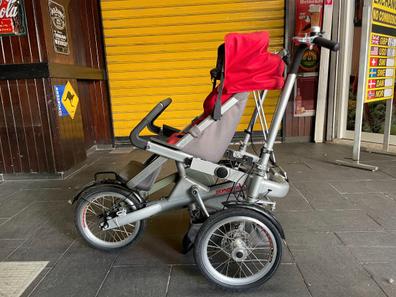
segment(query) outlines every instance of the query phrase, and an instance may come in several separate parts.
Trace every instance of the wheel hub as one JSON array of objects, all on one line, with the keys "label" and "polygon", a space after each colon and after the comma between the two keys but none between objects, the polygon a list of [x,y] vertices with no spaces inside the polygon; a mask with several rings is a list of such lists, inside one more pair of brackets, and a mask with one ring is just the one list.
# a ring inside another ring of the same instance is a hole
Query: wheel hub
[{"label": "wheel hub", "polygon": [[241,238],[237,238],[233,241],[232,246],[232,250],[231,255],[234,261],[236,262],[240,262],[245,261],[249,254],[247,248],[246,249],[246,244]]}]

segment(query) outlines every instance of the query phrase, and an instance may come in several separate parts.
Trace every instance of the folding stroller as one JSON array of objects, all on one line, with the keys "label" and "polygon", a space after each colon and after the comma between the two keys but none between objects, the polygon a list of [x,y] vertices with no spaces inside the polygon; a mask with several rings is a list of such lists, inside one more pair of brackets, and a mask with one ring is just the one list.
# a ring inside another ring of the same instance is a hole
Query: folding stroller
[{"label": "folding stroller", "polygon": [[[269,37],[265,31],[246,34],[230,33],[225,38],[225,42],[218,50],[218,59],[216,67],[211,73],[213,80],[213,90],[205,100],[203,113],[182,131],[166,125],[160,127],[155,124],[156,120],[172,102],[169,98],[162,101],[131,131],[130,138],[132,145],[153,154],[144,162],[131,161],[120,174],[110,172],[114,177],[105,179],[109,172],[96,173],[94,182],[86,187],[76,196],[75,223],[80,234],[93,247],[106,250],[121,248],[135,241],[143,232],[146,218],[176,208],[188,208],[192,223],[183,241],[185,252],[194,247],[195,260],[202,273],[211,281],[224,288],[236,290],[246,289],[260,285],[270,278],[279,266],[282,253],[282,241],[285,237],[282,227],[272,213],[275,204],[271,199],[285,197],[290,189],[285,172],[276,165],[273,148],[284,112],[296,78],[297,69],[306,48],[314,44],[337,50],[338,44],[315,35],[298,38],[298,48],[269,130],[266,124],[262,104],[268,89],[282,89],[284,68],[282,55],[268,53]],[[244,139],[238,150],[228,149],[246,105],[250,91],[254,91],[256,106]],[[265,141],[258,156],[248,152],[247,148],[257,117],[262,125]],[[158,180],[161,168],[168,159],[176,162],[177,172]],[[174,185],[169,195],[159,200],[150,201],[150,195],[170,186]],[[146,127],[157,136],[148,138],[139,136]]]}]

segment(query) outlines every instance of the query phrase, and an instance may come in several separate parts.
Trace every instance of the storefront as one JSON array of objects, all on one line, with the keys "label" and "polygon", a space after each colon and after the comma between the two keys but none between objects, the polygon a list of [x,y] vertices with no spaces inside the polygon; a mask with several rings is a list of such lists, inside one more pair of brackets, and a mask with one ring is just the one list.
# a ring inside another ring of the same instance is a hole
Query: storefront
[{"label": "storefront", "polygon": [[[160,100],[171,96],[173,103],[162,120],[173,126],[182,127],[201,112],[202,102],[212,88],[209,72],[215,65],[218,47],[227,32],[248,32],[267,29],[271,36],[270,50],[275,51],[290,46],[290,38],[298,31],[295,25],[301,7],[307,10],[312,5],[324,5],[324,0],[284,0],[256,1],[225,0],[161,1],[103,0],[99,1],[81,0],[43,0],[37,1],[3,0],[0,5],[5,17],[0,17],[0,89],[1,95],[0,134],[0,172],[4,177],[29,174],[61,174],[84,161],[90,149],[126,142],[132,127]],[[294,96],[291,100],[281,133],[284,141],[312,141],[314,132],[318,66],[302,74]],[[265,102],[267,121],[270,123],[280,91],[271,91]],[[250,100],[238,131],[243,131],[246,127],[255,101]],[[7,19],[7,5],[15,5],[16,16]]]},{"label": "storefront", "polygon": [[[353,140],[355,135],[354,131],[355,127],[356,103],[356,99],[358,88],[360,51],[362,31],[362,17],[364,0],[356,0],[354,1],[346,1],[342,3],[343,18],[340,18],[339,29],[340,27],[340,37],[345,43],[340,53],[337,69],[338,76],[335,86],[337,90],[334,103],[334,109],[329,110],[328,117],[333,119],[332,124],[328,126],[328,140],[338,139]],[[372,143],[382,144],[384,140],[384,132],[386,113],[386,105],[392,103],[386,99],[365,104],[363,114],[362,141]],[[393,112],[391,129],[390,134],[390,145],[396,145],[396,101],[393,99]],[[380,73],[376,73],[375,78],[379,77]],[[395,75],[393,71],[390,77]],[[381,71],[387,71],[385,68]],[[372,87],[375,90],[376,85]],[[372,49],[376,50],[377,46]]]},{"label": "storefront", "polygon": [[105,78],[103,49],[99,6],[96,1],[50,0],[27,1],[15,0],[0,1],[0,140],[0,174],[14,178],[20,175],[45,173],[61,175],[65,171],[86,159],[88,149],[93,146],[112,144],[112,135],[107,84]]}]

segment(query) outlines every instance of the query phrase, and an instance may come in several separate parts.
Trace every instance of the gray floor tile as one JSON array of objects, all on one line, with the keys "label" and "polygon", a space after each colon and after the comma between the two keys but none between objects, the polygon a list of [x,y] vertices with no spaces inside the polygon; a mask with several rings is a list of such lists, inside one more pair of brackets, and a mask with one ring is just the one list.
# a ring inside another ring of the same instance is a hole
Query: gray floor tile
[{"label": "gray floor tile", "polygon": [[95,296],[95,295],[117,255],[116,253],[109,253],[101,252],[76,243],[62,258],[52,270],[48,274],[40,284],[36,287],[31,296],[49,297],[58,296],[56,297],[71,296]]},{"label": "gray floor tile", "polygon": [[33,203],[17,215],[11,219],[2,224],[0,230],[0,239],[17,239],[22,238],[26,239],[30,237],[34,231],[39,227],[47,220],[45,212],[43,212],[43,206],[37,203]]},{"label": "gray floor tile", "polygon": [[291,296],[296,297],[306,297],[310,296],[302,278],[297,268],[294,264],[281,264],[278,270],[269,281],[268,281],[261,287],[248,291],[237,293],[228,292],[218,288],[209,282],[201,275],[196,266],[174,266],[172,269],[171,279],[169,284],[168,297],[182,297],[204,296],[208,297],[213,296],[250,296],[287,297]]},{"label": "gray floor tile", "polygon": [[21,297],[29,297],[30,295],[35,289],[44,279],[47,276],[51,269],[50,267],[46,267],[41,272],[29,286],[22,294]]},{"label": "gray floor tile", "polygon": [[308,183],[299,182],[294,184],[300,192],[309,202],[314,209],[352,209],[357,207],[351,203],[335,190],[331,185],[326,182]]},{"label": "gray floor tile", "polygon": [[26,239],[31,237],[37,229],[46,224],[51,224],[59,228],[62,233],[68,228],[70,229],[73,224],[73,219],[70,205],[65,202],[35,202],[28,206],[15,216],[3,224],[0,229],[0,239],[17,239],[24,238]]},{"label": "gray floor tile", "polygon": [[324,246],[319,249],[315,248],[296,250],[292,250],[293,254],[305,280],[308,284],[313,297],[345,297],[385,297],[382,291],[370,277],[366,271],[360,266],[349,252],[346,247],[327,247]]},{"label": "gray floor tile", "polygon": [[116,265],[153,265],[160,264],[164,265],[169,264],[192,264],[194,261],[192,251],[185,255],[181,253],[182,241],[183,236],[165,236],[155,235],[148,233],[143,236],[141,241],[126,248],[121,251],[119,256],[116,261]]},{"label": "gray floor tile", "polygon": [[0,261],[2,261],[20,246],[24,241],[25,240],[0,240]]},{"label": "gray floor tile", "polygon": [[328,231],[328,227],[326,223],[321,219],[321,214],[316,211],[288,211],[286,212],[282,211],[276,211],[275,214],[284,229],[286,234],[297,231],[308,231],[306,230],[315,231]]},{"label": "gray floor tile", "polygon": [[2,182],[4,183],[0,183],[0,202],[4,201],[6,199],[11,195],[15,193],[20,190],[20,187],[16,185],[6,182]]},{"label": "gray floor tile", "polygon": [[326,211],[319,211],[321,217],[328,227],[328,231],[372,231],[383,230],[383,228],[379,225],[372,219],[363,211],[359,210],[330,210]]},{"label": "gray floor tile", "polygon": [[38,229],[29,239],[9,256],[8,260],[13,261],[49,261],[47,267],[53,266],[71,245],[74,239],[74,235],[72,236],[57,229],[56,227],[46,224]]},{"label": "gray floor tile", "polygon": [[167,284],[170,271],[170,267],[168,266],[156,265],[158,266],[143,266],[121,267],[113,267],[107,277],[102,287],[99,292],[98,297],[119,297],[123,296],[127,297],[136,296],[165,297],[166,295]]},{"label": "gray floor tile", "polygon": [[396,180],[392,179],[393,180],[385,180],[387,181],[379,180],[371,180],[349,181],[331,181],[330,184],[336,188],[339,193],[344,194],[357,194],[361,193],[365,194],[370,193],[378,193],[382,192],[387,193],[391,193],[395,191]]},{"label": "gray floor tile", "polygon": [[292,246],[307,247],[313,247],[341,245],[341,242],[336,236],[333,232],[316,232],[310,231],[304,232],[299,231],[295,232],[291,232],[286,234],[286,241],[289,246],[294,247]]},{"label": "gray floor tile", "polygon": [[11,217],[19,212],[24,208],[30,205],[35,202],[45,202],[62,201],[66,202],[73,197],[75,191],[71,190],[67,190],[60,188],[55,188],[53,189],[37,189],[21,190],[11,195],[6,199],[0,202],[0,217],[7,218]]},{"label": "gray floor tile", "polygon": [[[377,283],[384,291],[389,297],[396,296],[396,264],[394,263],[382,264],[384,263],[379,263],[377,264],[369,264],[365,265],[365,267],[373,277]],[[391,279],[395,281],[390,281]]]},{"label": "gray floor tile", "polygon": [[346,198],[359,207],[365,210],[370,217],[372,218],[386,229],[394,230],[396,223],[396,215],[395,217],[396,209],[396,201],[391,198],[388,194],[378,193],[373,194],[353,194],[345,195]]},{"label": "gray floor tile", "polygon": [[383,247],[379,246],[377,247],[349,247],[349,249],[353,255],[357,258],[360,263],[386,263],[393,262],[396,266],[396,247]]},{"label": "gray floor tile", "polygon": [[396,234],[386,231],[376,231],[366,232],[337,232],[337,235],[342,241],[346,246],[358,246],[375,247],[379,246],[380,247],[396,247]]},{"label": "gray floor tile", "polygon": [[282,245],[283,247],[283,252],[282,256],[281,263],[286,264],[290,264],[295,263],[294,259],[287,245],[283,243]]},{"label": "gray floor tile", "polygon": [[276,200],[276,210],[279,211],[289,211],[308,210],[312,210],[311,206],[305,198],[298,192],[294,186],[291,186],[289,192],[287,196],[281,199]]}]

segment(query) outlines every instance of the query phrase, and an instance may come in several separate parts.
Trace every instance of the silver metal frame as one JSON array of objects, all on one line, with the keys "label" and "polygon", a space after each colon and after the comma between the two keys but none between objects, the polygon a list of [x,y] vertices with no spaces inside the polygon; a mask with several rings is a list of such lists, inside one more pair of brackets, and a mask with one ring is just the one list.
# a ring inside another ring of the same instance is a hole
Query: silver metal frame
[{"label": "silver metal frame", "polygon": [[[186,171],[185,160],[191,160],[188,168],[204,175],[214,176],[220,165],[194,157],[181,151],[166,147],[150,141],[147,147],[147,151],[161,156],[149,164],[137,175],[126,184],[132,189],[156,171],[168,160],[176,161],[178,173],[166,177],[156,182],[150,191],[141,194],[152,194],[174,183],[176,183],[171,193],[167,198],[149,203],[142,209],[115,218],[107,221],[107,225],[104,230],[112,229],[144,219],[172,209],[182,208],[197,202],[197,199],[190,190],[197,189],[199,198],[205,203],[204,213],[206,208],[218,210],[224,208],[222,203],[227,199],[231,192],[239,192],[251,188],[251,184],[255,185],[255,192],[249,191],[251,203],[256,202],[262,205],[271,198],[281,198],[286,196],[289,190],[289,184],[284,176],[269,173],[268,164],[271,154],[263,153],[260,157],[247,152],[247,145],[250,139],[246,137],[238,152],[243,156],[253,156],[255,161],[260,163],[261,168],[267,168],[264,175],[261,170],[256,174],[235,168],[226,168],[228,174],[222,179],[226,182],[209,187],[203,184],[198,180],[190,177]],[[266,146],[272,150],[275,139],[282,117],[279,113],[283,113],[295,79],[295,75],[290,75],[279,102],[275,117],[268,134],[265,130],[264,136],[272,135],[272,145],[267,138]],[[260,113],[264,114],[262,105],[267,94],[265,90],[257,99],[256,111],[252,116],[251,124],[254,125]],[[232,97],[222,108],[222,115],[239,101]],[[191,135],[187,134],[178,142],[177,147],[181,148],[193,139]],[[215,122],[210,116],[199,124],[199,128],[203,130]],[[268,204],[274,207],[274,203],[270,200]]]},{"label": "silver metal frame", "polygon": [[[209,209],[221,210],[225,206],[221,203],[229,199],[232,193],[241,193],[246,203],[264,206],[275,207],[275,203],[269,199],[274,198],[281,198],[286,196],[289,190],[289,184],[285,173],[281,169],[276,170],[275,158],[273,150],[277,134],[282,122],[285,111],[296,80],[295,68],[293,63],[292,71],[288,76],[282,91],[270,128],[267,127],[263,105],[267,92],[258,93],[254,94],[256,106],[249,125],[252,130],[258,118],[262,127],[264,142],[259,156],[247,152],[247,147],[251,136],[247,134],[238,151],[233,153],[234,157],[239,157],[238,165],[232,168],[197,158],[181,150],[194,138],[188,133],[177,143],[175,147],[159,144],[149,141],[146,150],[159,156],[149,164],[138,174],[126,184],[132,189],[136,187],[143,181],[148,178],[168,160],[172,160],[176,162],[178,172],[156,182],[150,191],[141,194],[145,195],[153,193],[175,182],[175,185],[169,196],[156,201],[147,203],[143,208],[108,220],[104,230],[115,228],[141,220],[168,210],[190,206],[198,206],[204,215],[209,216]],[[316,36],[307,36],[296,40],[304,45],[299,52],[301,56],[305,48],[311,46]],[[240,101],[233,96],[222,106],[221,113],[224,114]],[[210,115],[196,126],[202,132],[215,122]],[[217,176],[223,182],[208,186],[204,183],[205,177]],[[246,156],[251,158],[254,162],[247,163],[243,162]]]}]

